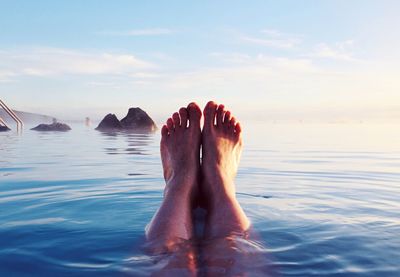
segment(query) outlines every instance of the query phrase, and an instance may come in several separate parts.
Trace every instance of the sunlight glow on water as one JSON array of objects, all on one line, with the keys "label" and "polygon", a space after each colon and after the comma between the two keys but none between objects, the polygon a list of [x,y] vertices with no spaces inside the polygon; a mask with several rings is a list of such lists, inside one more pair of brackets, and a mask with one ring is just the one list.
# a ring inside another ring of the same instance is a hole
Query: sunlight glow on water
[{"label": "sunlight glow on water", "polygon": [[[237,180],[238,198],[252,222],[258,238],[254,242],[259,252],[267,257],[277,272],[284,276],[396,276],[400,270],[400,197],[400,127],[391,125],[373,126],[362,125],[278,125],[246,124],[244,153]],[[154,270],[153,258],[143,253],[144,228],[158,207],[162,197],[163,183],[161,167],[158,151],[159,135],[105,134],[80,126],[72,126],[73,130],[67,133],[38,133],[27,130],[21,135],[10,132],[0,134],[0,276],[24,276],[34,272],[39,276],[90,275],[100,276],[119,275],[147,275]]]}]

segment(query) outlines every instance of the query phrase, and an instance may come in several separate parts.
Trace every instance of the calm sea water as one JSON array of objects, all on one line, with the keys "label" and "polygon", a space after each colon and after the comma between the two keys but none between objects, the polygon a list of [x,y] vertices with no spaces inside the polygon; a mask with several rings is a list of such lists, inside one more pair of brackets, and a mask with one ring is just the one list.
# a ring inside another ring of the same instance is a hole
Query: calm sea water
[{"label": "calm sea water", "polygon": [[[257,238],[255,250],[270,262],[261,266],[273,268],[274,275],[287,276],[400,276],[400,126],[388,125],[325,125],[245,124],[245,146],[237,183],[238,198],[252,222]],[[73,130],[67,133],[41,133],[25,130],[23,134],[0,133],[0,276],[121,276],[146,276],[154,272],[155,259],[143,252],[144,228],[160,204],[164,187],[158,149],[159,135],[104,134],[87,127],[73,125]]]}]

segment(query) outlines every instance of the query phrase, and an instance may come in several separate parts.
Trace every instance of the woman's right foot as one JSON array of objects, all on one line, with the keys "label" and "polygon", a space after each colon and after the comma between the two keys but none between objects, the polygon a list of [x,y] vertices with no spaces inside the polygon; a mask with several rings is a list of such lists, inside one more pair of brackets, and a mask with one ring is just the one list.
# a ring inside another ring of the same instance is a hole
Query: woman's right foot
[{"label": "woman's right foot", "polygon": [[231,197],[235,197],[235,192],[234,179],[236,175],[240,159],[242,148],[241,127],[231,115],[230,111],[226,111],[223,105],[218,105],[212,101],[209,101],[204,110],[204,125],[202,133],[202,164],[203,188],[208,198],[212,198],[222,194]]},{"label": "woman's right foot", "polygon": [[206,228],[206,236],[211,237],[225,236],[232,233],[243,232],[248,229],[250,224],[235,196],[235,189],[234,180],[236,176],[240,159],[242,148],[241,126],[236,121],[229,111],[225,110],[223,105],[218,105],[211,101],[206,106],[204,110],[204,125],[202,133],[202,177],[201,190],[205,204],[208,210],[208,222]]}]

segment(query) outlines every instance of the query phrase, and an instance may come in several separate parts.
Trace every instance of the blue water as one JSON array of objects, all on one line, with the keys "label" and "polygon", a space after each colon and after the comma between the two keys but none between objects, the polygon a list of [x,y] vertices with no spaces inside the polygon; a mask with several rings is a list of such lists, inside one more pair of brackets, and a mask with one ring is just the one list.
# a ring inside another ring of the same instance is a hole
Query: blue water
[{"label": "blue water", "polygon": [[[244,152],[237,180],[238,198],[251,221],[257,238],[252,241],[258,254],[266,258],[261,268],[280,276],[400,276],[400,127],[391,125],[319,125],[251,124],[245,124]],[[86,127],[72,125],[73,130],[67,133],[40,133],[26,130],[21,135],[14,132],[0,133],[0,276],[126,276],[148,276],[156,271],[156,259],[143,250],[144,228],[160,204],[164,184],[158,151],[159,135],[103,134]]]}]

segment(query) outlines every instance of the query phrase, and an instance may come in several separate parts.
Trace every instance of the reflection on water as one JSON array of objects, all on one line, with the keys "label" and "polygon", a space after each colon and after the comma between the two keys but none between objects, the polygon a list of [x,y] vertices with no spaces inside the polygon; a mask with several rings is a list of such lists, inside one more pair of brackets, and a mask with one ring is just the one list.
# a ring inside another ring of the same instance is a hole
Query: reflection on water
[{"label": "reflection on water", "polygon": [[278,276],[277,271],[265,245],[258,241],[233,234],[227,237],[201,241],[202,254],[200,259],[202,264],[199,270],[205,276],[244,276],[248,275],[255,276]]},{"label": "reflection on water", "polygon": [[[233,273],[234,264],[252,276],[262,271],[261,277],[273,271],[285,276],[398,276],[400,255],[400,130],[399,126],[333,125],[324,126],[304,125],[268,125],[258,126],[245,124],[245,147],[237,181],[238,198],[252,222],[257,236],[250,240],[228,239],[203,243],[216,249],[208,252],[216,253],[223,248],[218,244],[228,244],[233,252],[225,256],[204,256],[203,263],[216,264],[213,273]],[[26,131],[21,135],[11,132],[0,135],[0,276],[27,276],[33,273],[40,276],[92,275],[97,276],[147,276],[158,268],[157,258],[147,254],[141,247],[144,241],[144,228],[160,204],[164,185],[159,154],[159,134],[148,135],[123,133],[105,134],[90,129],[73,126],[73,130],[65,134],[52,133],[44,134]],[[199,267],[198,274],[205,274],[205,268]]]},{"label": "reflection on water", "polygon": [[149,155],[149,153],[146,153],[146,147],[151,143],[154,136],[153,134],[138,133],[126,132],[122,131],[108,132],[101,131],[100,134],[103,135],[106,141],[117,141],[123,139],[127,141],[127,147],[123,148],[107,147],[104,148],[107,154],[112,155],[124,154],[141,155]]},{"label": "reflection on water", "polygon": [[277,270],[273,262],[270,258],[267,250],[262,243],[239,234],[232,234],[226,237],[210,239],[194,239],[190,240],[176,239],[173,245],[168,247],[173,250],[168,251],[164,249],[154,249],[153,243],[145,243],[146,250],[150,253],[156,252],[156,254],[149,254],[152,258],[153,265],[151,270],[157,276],[250,276],[278,276]]}]

